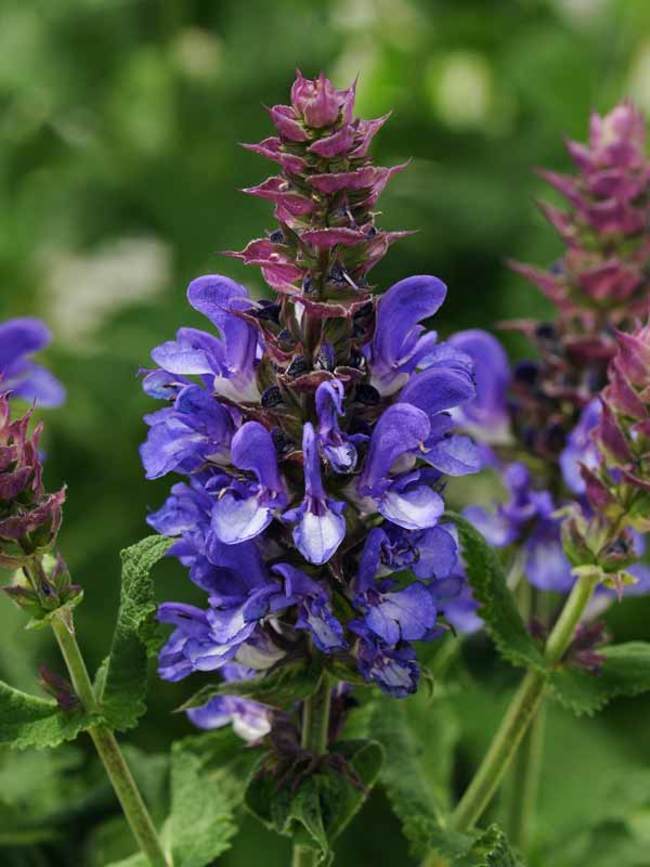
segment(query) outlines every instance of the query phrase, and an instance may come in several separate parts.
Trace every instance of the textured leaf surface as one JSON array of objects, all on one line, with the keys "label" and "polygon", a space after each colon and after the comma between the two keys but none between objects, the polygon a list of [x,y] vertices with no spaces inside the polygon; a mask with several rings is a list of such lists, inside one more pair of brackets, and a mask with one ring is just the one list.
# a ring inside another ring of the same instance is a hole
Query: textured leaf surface
[{"label": "textured leaf surface", "polygon": [[606,647],[599,651],[605,658],[601,670],[597,673],[569,667],[559,668],[550,675],[550,683],[553,695],[566,707],[578,714],[592,715],[601,709],[615,696],[634,696],[650,690],[650,643],[640,642],[630,642]]},{"label": "textured leaf surface", "polygon": [[21,749],[31,747],[42,749],[54,747],[66,740],[73,740],[78,733],[92,724],[92,718],[80,709],[64,711],[53,701],[30,695],[0,682],[0,743]]},{"label": "textured leaf surface", "polygon": [[103,711],[110,725],[115,729],[122,730],[133,727],[146,710],[145,700],[148,670],[148,656],[157,650],[157,625],[154,618],[156,607],[153,582],[150,574],[153,567],[164,555],[173,541],[163,536],[154,535],[146,538],[121,552],[122,562],[122,577],[120,603],[110,654],[100,670],[98,679],[103,685],[101,697]]},{"label": "textured leaf surface", "polygon": [[466,569],[475,597],[480,604],[479,613],[485,622],[486,628],[502,656],[514,665],[541,670],[545,668],[544,659],[527,630],[517,609],[513,595],[508,588],[501,564],[495,552],[480,533],[464,517],[449,511],[446,515],[457,527]]}]

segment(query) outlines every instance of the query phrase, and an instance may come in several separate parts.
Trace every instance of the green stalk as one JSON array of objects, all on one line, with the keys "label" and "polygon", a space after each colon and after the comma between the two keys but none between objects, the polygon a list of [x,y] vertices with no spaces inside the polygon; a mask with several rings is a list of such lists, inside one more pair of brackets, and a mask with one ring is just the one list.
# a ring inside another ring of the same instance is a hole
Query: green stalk
[{"label": "green stalk", "polygon": [[[150,863],[151,867],[169,867],[152,820],[112,731],[104,725],[96,725],[87,730],[94,744],[139,847]],[[71,614],[66,617],[58,612],[51,618],[51,624],[72,681],[76,693],[86,711],[90,713],[99,712],[100,708],[84,661],[75,637]]]},{"label": "green stalk", "polygon": [[[463,831],[469,829],[478,821],[489,804],[503,777],[521,741],[541,703],[546,680],[543,673],[536,671],[528,671],[514,696],[481,764],[452,816],[451,825],[455,830]],[[549,666],[555,665],[562,657],[568,648],[597,582],[589,573],[578,578],[552,631],[547,642],[544,655]]]},{"label": "green stalk", "polygon": [[524,853],[528,850],[531,822],[534,815],[541,772],[545,730],[545,705],[543,699],[535,718],[525,735],[521,746],[517,753],[515,760],[510,802],[508,837]]},{"label": "green stalk", "polygon": [[[302,748],[316,755],[323,755],[327,753],[332,685],[328,676],[324,674],[316,692],[304,701],[303,706],[301,741]],[[293,852],[292,867],[316,867],[318,860],[318,852],[313,848],[300,845],[294,845]]]}]

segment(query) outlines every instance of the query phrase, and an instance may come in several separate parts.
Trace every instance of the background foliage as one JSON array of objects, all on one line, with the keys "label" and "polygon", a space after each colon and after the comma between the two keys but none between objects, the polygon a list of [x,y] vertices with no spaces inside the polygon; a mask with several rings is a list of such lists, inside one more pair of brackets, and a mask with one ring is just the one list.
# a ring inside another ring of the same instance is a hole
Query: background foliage
[{"label": "background foliage", "polygon": [[[420,232],[394,249],[373,276],[380,287],[411,273],[439,274],[451,288],[437,325],[441,333],[540,312],[544,302],[503,264],[506,256],[548,263],[560,248],[532,204],[542,188],[531,166],[565,167],[562,136],[584,137],[589,110],[606,109],[626,94],[650,112],[650,7],[645,0],[309,0],[58,0],[3,0],[0,17],[0,316],[35,313],[47,319],[57,337],[48,361],[69,389],[67,407],[48,414],[48,483],[69,485],[63,546],[74,576],[85,586],[86,600],[78,616],[80,640],[95,667],[107,650],[119,598],[119,549],[146,535],[145,510],[159,505],[168,482],[144,483],[137,453],[149,402],[141,395],[135,372],[148,361],[148,351],[182,324],[199,324],[185,304],[184,286],[195,275],[221,269],[262,293],[261,279],[216,251],[241,247],[270,223],[268,208],[236,191],[264,177],[269,168],[235,143],[260,139],[270,128],[261,106],[284,100],[296,64],[308,75],[324,68],[341,86],[360,73],[358,108],[363,117],[394,111],[375,148],[380,163],[414,159],[382,199],[388,228],[418,228]],[[578,720],[556,707],[550,713],[539,820],[535,828],[536,864],[560,867],[588,864],[647,865],[650,840],[649,700],[616,700],[600,718]],[[22,752],[0,755],[0,861],[9,865],[103,865],[131,854],[131,841],[84,739],[53,754]],[[421,697],[404,703],[405,714],[427,753],[419,768],[435,791],[460,789],[517,676],[496,659],[485,637],[469,641],[430,706]],[[130,756],[152,803],[163,802],[168,770],[159,754],[171,738],[190,733],[184,717],[171,712],[194,687],[153,682],[149,710],[131,739]],[[338,842],[338,864],[406,865],[406,842],[380,791]],[[38,663],[59,667],[48,633],[22,632],[23,618],[5,602],[0,606],[1,678],[34,692]],[[263,845],[268,867],[287,863],[287,845],[249,817],[233,848],[218,860],[229,867],[252,864]],[[613,608],[607,616],[617,641],[650,639],[649,602],[632,601]],[[190,600],[193,591],[175,563],[160,567],[161,597]],[[454,764],[442,759],[459,739]]]}]

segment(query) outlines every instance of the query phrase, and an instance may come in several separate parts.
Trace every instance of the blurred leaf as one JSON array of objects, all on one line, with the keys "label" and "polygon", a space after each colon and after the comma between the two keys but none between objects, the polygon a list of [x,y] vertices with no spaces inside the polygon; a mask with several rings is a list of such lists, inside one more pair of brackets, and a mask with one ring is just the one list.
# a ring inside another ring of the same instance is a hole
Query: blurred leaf
[{"label": "blurred leaf", "polygon": [[505,576],[497,555],[484,538],[465,518],[453,511],[445,514],[457,527],[466,569],[475,597],[480,604],[478,612],[485,622],[486,628],[502,656],[514,665],[541,670],[545,668],[544,660],[525,626],[517,609],[514,598],[507,586]]},{"label": "blurred leaf", "polygon": [[650,690],[650,643],[640,642],[630,642],[624,644],[608,646],[598,650],[605,658],[601,669],[595,673],[567,666],[552,672],[549,679],[553,695],[566,707],[578,714],[593,714],[600,710],[615,696],[634,696]]},{"label": "blurred leaf", "polygon": [[[406,717],[416,743],[423,746],[419,759],[422,767],[422,772],[432,789],[436,802],[444,813],[451,809],[454,798],[452,783],[456,745],[461,731],[459,721],[449,701],[437,696],[431,699],[419,690],[414,696],[408,698],[404,703]],[[435,749],[430,747],[435,744]]]},{"label": "blurred leaf", "polygon": [[19,749],[34,747],[40,749],[54,747],[65,741],[74,739],[78,733],[93,724],[94,719],[79,708],[67,711],[60,708],[56,702],[29,695],[0,682],[0,743]]},{"label": "blurred leaf", "polygon": [[103,687],[101,694],[102,708],[109,724],[118,731],[133,727],[146,710],[145,698],[148,673],[148,656],[156,647],[154,614],[156,610],[153,581],[150,574],[153,567],[164,555],[172,543],[171,539],[153,534],[121,552],[123,566],[120,605],[111,649],[106,668],[102,667],[99,672]]},{"label": "blurred leaf", "polygon": [[497,825],[492,825],[476,839],[467,853],[454,861],[454,867],[523,867],[523,863],[512,850],[505,834]]},{"label": "blurred leaf", "polygon": [[230,847],[232,838],[237,831],[236,810],[242,802],[250,770],[259,757],[255,751],[246,749],[242,741],[228,728],[175,742],[172,748],[171,769],[171,811],[164,830],[170,839],[175,867],[204,867]]},{"label": "blurred leaf", "polygon": [[434,793],[434,783],[423,773],[422,754],[428,745],[416,738],[409,722],[404,704],[391,699],[378,700],[370,726],[371,735],[384,747],[385,759],[380,778],[394,811],[402,823],[403,834],[410,841],[412,853],[420,858],[433,849],[444,855],[456,856],[466,848],[467,837],[443,830],[443,817]]},{"label": "blurred leaf", "polygon": [[113,862],[106,867],[150,867],[150,861],[143,854],[138,852],[118,862]]},{"label": "blurred leaf", "polygon": [[205,705],[210,699],[220,695],[235,695],[251,699],[270,706],[283,709],[313,694],[319,686],[320,662],[314,657],[283,662],[260,677],[243,681],[230,681],[203,687],[181,706],[180,711]]}]

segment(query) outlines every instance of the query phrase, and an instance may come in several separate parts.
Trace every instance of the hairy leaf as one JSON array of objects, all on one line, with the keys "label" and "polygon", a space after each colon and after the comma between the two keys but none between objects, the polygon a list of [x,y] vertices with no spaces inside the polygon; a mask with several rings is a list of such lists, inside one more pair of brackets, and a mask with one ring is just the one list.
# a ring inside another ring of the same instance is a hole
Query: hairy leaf
[{"label": "hairy leaf", "polygon": [[55,701],[30,695],[0,682],[0,744],[8,745],[19,749],[30,747],[40,748],[53,748],[64,741],[74,739],[78,733],[93,724],[93,718],[80,708],[69,710],[62,710]]},{"label": "hairy leaf", "polygon": [[153,567],[164,555],[173,541],[163,536],[153,535],[144,539],[121,552],[123,566],[120,603],[110,654],[107,661],[102,665],[97,680],[103,687],[101,694],[102,708],[109,724],[115,729],[124,730],[133,727],[146,710],[145,698],[148,669],[148,656],[157,650],[156,635],[154,586],[150,574]]},{"label": "hairy leaf", "polygon": [[461,516],[449,511],[445,516],[456,525],[468,576],[476,599],[480,604],[478,612],[485,622],[486,628],[502,656],[514,665],[542,670],[546,667],[543,657],[526,628],[517,608],[512,594],[508,588],[503,570],[497,555],[474,526]]},{"label": "hairy leaf", "polygon": [[606,647],[598,651],[605,658],[601,670],[595,673],[567,666],[559,668],[551,673],[549,680],[553,695],[566,707],[578,714],[592,715],[603,708],[615,696],[633,696],[650,690],[650,643],[640,642],[630,642]]},{"label": "hairy leaf", "polygon": [[181,706],[181,710],[202,706],[215,696],[224,695],[235,695],[252,699],[272,707],[285,708],[308,697],[315,692],[319,685],[320,665],[316,659],[302,659],[284,662],[260,677],[243,681],[232,681],[206,685]]}]

